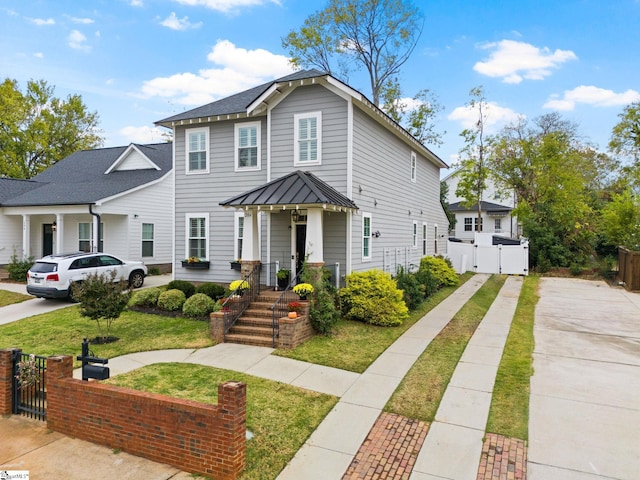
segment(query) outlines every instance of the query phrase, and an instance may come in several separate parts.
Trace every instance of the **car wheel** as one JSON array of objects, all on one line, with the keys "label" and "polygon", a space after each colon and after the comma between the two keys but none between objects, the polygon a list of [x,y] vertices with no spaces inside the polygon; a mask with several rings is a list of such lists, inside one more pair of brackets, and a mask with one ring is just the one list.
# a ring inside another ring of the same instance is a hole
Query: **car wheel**
[{"label": "car wheel", "polygon": [[143,285],[144,281],[144,274],[140,271],[135,271],[130,274],[129,281],[129,286],[132,288],[139,288]]}]

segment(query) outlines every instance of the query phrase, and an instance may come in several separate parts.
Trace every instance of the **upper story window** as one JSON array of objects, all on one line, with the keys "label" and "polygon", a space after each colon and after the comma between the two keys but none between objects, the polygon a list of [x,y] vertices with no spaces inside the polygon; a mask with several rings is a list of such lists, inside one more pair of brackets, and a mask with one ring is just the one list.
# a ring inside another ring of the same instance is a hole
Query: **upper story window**
[{"label": "upper story window", "polygon": [[260,169],[261,143],[260,126],[260,122],[253,122],[249,123],[235,124],[235,160],[236,170],[256,170]]},{"label": "upper story window", "polygon": [[411,152],[410,168],[411,170],[410,175],[411,173],[411,181],[415,183],[417,179],[417,157],[415,152]]},{"label": "upper story window", "polygon": [[367,213],[363,213],[362,234],[362,256],[363,260],[371,260],[371,214]]},{"label": "upper story window", "polygon": [[294,115],[294,165],[306,165],[321,164],[321,127],[322,119],[321,112],[306,113]]},{"label": "upper story window", "polygon": [[187,173],[209,173],[209,128],[197,128],[195,129],[187,129],[185,133],[186,169]]}]

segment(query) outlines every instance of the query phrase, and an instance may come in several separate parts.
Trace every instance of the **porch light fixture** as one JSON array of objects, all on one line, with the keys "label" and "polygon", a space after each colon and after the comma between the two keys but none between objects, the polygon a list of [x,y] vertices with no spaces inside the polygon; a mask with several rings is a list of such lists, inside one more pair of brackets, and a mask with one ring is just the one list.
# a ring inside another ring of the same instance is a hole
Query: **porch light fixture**
[{"label": "porch light fixture", "polygon": [[299,219],[299,215],[297,211],[293,211],[292,214],[292,218],[293,222],[298,222]]},{"label": "porch light fixture", "polygon": [[52,224],[52,230],[54,233],[57,229],[57,224],[55,220],[54,221]]},{"label": "porch light fixture", "polygon": [[381,235],[382,234],[378,231],[376,231],[372,233],[372,236],[376,238],[379,238]]}]

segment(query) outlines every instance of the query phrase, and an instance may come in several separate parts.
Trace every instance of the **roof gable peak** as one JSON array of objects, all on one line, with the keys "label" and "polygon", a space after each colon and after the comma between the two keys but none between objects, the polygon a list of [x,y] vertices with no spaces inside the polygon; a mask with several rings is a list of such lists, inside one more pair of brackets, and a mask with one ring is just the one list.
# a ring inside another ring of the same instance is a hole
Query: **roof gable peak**
[{"label": "roof gable peak", "polygon": [[108,174],[115,171],[124,171],[150,169],[161,170],[161,168],[155,163],[144,153],[141,150],[136,144],[131,143],[113,163],[108,168],[104,173]]}]

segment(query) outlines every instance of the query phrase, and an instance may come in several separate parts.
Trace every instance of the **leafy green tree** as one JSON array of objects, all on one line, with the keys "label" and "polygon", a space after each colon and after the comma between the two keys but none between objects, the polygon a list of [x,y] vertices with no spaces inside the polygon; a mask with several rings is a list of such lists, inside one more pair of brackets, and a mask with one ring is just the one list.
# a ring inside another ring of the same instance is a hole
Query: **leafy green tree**
[{"label": "leafy green tree", "polygon": [[31,178],[53,164],[78,150],[95,148],[103,144],[98,131],[98,114],[89,112],[79,95],[70,95],[64,100],[54,97],[54,89],[43,80],[28,82],[24,94],[20,90],[17,81],[6,78],[0,85],[0,177]]},{"label": "leafy green tree", "polygon": [[373,102],[379,105],[381,91],[384,85],[395,77],[412,53],[421,34],[424,21],[420,10],[408,0],[329,0],[325,8],[310,15],[299,30],[291,30],[282,41],[283,47],[287,49],[294,65],[301,67],[317,67],[344,80],[348,78],[349,72],[360,67],[365,67],[369,77]]},{"label": "leafy green tree", "polygon": [[629,188],[620,194],[614,194],[612,200],[602,209],[599,224],[599,229],[608,243],[617,246],[623,246],[631,250],[640,250],[640,196],[633,194]]},{"label": "leafy green tree", "polygon": [[619,115],[620,121],[614,126],[611,139],[609,145],[610,150],[616,155],[629,157],[633,162],[624,166],[622,170],[625,179],[634,189],[636,193],[640,193],[640,100],[626,106]]}]

